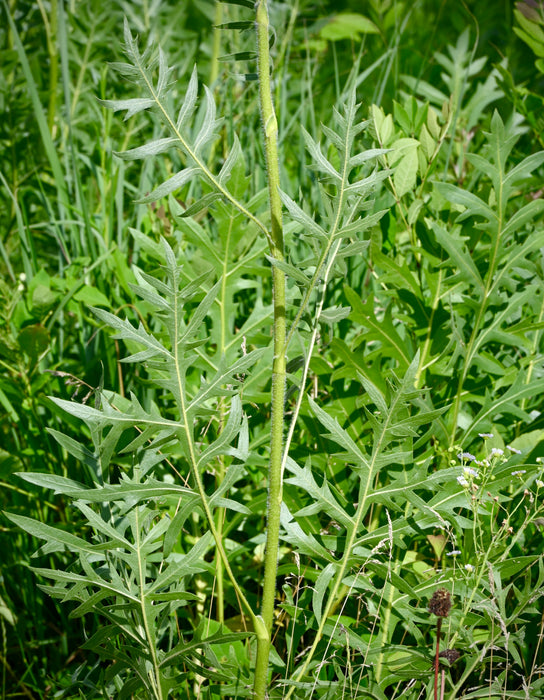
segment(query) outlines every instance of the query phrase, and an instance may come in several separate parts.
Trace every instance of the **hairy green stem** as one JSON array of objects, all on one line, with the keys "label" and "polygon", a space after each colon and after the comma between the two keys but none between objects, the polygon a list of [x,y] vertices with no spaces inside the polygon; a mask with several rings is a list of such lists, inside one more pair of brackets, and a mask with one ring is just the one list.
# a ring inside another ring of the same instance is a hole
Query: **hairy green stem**
[{"label": "hairy green stem", "polygon": [[[285,348],[286,326],[286,287],[285,274],[276,266],[272,267],[274,316],[273,339],[274,351],[272,373],[271,444],[268,485],[267,528],[262,605],[263,630],[257,635],[258,641],[254,688],[254,696],[259,700],[264,700],[267,688],[268,669],[275,601],[282,494],[282,462],[286,366]],[[256,20],[259,98],[263,128],[271,221],[269,240],[271,257],[278,261],[284,261],[282,206],[279,191],[280,182],[277,139],[278,127],[272,97],[270,77],[269,24],[266,0],[259,0],[256,4]]]}]

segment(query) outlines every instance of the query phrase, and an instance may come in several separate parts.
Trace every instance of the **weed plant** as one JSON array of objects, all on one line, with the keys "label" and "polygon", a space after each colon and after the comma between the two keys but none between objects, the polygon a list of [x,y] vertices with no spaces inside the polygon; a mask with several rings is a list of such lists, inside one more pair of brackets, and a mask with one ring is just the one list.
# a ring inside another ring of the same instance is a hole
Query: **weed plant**
[{"label": "weed plant", "polygon": [[[3,697],[171,698],[448,698],[544,698],[543,625],[544,427],[542,423],[544,301],[543,152],[538,150],[538,83],[529,91],[517,82],[505,58],[490,67],[467,23],[438,52],[401,63],[402,46],[416,46],[412,28],[431,6],[420,1],[410,9],[385,0],[369,3],[369,15],[339,13],[313,18],[309,4],[237,0],[230,3],[119,3],[112,9],[76,9],[76,3],[5,3],[3,95],[12,94],[5,130],[12,148],[1,183],[9,223],[0,245],[3,263],[0,401],[4,409],[2,464],[7,549],[0,606],[2,626]],[[514,29],[541,73],[539,3],[519,3],[507,29]],[[124,14],[124,53],[103,39],[121,26]],[[47,648],[58,638],[65,666],[53,665]],[[33,122],[39,136],[33,151],[24,139]],[[48,64],[47,85],[39,83],[36,61]],[[54,606],[33,589],[36,574]],[[25,568],[35,537],[43,543]]]}]

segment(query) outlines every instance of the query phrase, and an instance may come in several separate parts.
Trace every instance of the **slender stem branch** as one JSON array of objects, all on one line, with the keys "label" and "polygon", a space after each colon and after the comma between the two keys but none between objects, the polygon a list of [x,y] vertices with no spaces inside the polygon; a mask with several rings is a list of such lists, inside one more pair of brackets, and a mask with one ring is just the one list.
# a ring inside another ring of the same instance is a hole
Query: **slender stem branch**
[{"label": "slender stem branch", "polygon": [[161,675],[158,661],[155,636],[152,624],[148,617],[148,603],[145,596],[145,564],[142,557],[141,540],[140,542],[141,530],[139,519],[139,506],[136,506],[135,511],[136,524],[135,531],[135,536],[137,549],[138,571],[139,595],[139,601],[141,609],[144,628],[153,667],[153,674],[149,672],[149,678],[153,687],[156,700],[162,700],[163,696],[162,694]]},{"label": "slender stem branch", "polygon": [[212,54],[210,62],[210,71],[209,78],[210,86],[213,86],[217,79],[219,72],[219,58],[221,50],[221,35],[222,29],[217,25],[221,24],[223,17],[223,5],[220,0],[216,0],[215,4],[214,23],[213,35]]},{"label": "slender stem branch", "polygon": [[434,665],[434,700],[438,700],[438,689],[439,665],[440,665],[439,658],[440,637],[442,621],[442,617],[437,618],[436,636],[436,647]]},{"label": "slender stem branch", "polygon": [[[268,481],[267,535],[265,556],[262,606],[263,634],[258,639],[254,689],[254,695],[257,700],[264,700],[266,694],[269,658],[275,602],[282,492],[282,460],[286,367],[285,345],[286,329],[286,287],[285,274],[276,266],[272,266],[274,318],[273,339],[274,351],[272,373],[271,446]],[[256,20],[259,97],[263,128],[271,221],[271,230],[268,237],[271,255],[274,260],[284,261],[282,207],[279,191],[280,182],[277,137],[278,129],[271,91],[269,41],[269,20],[266,0],[259,0],[256,4]]]},{"label": "slender stem branch", "polygon": [[[257,617],[232,571],[229,560],[222,541],[222,533],[218,531],[198,467],[198,461],[193,438],[191,422],[189,418],[182,375],[179,345],[177,336],[175,336],[172,343],[174,351],[174,360],[176,371],[176,381],[178,389],[179,405],[188,452],[188,459],[193,477],[200,497],[207,522],[215,542],[220,559],[234,589],[240,603],[251,619],[255,630],[259,625]],[[179,307],[177,298],[174,298],[174,327],[176,331],[181,327],[178,318]]]},{"label": "slender stem branch", "polygon": [[[375,441],[372,457],[367,466],[367,477],[361,484],[358,507],[353,518],[353,522],[347,534],[343,560],[338,563],[337,571],[332,588],[323,611],[321,622],[316,632],[314,640],[294,680],[298,683],[303,677],[312,660],[318,646],[323,636],[325,628],[331,615],[337,604],[338,595],[342,589],[342,582],[348,570],[351,554],[358,538],[362,522],[367,509],[370,496],[378,458],[382,452],[387,433],[390,426],[390,421],[395,412],[396,402],[400,400],[397,396],[390,408],[381,430]],[[297,687],[293,684],[284,699],[289,700]]]}]

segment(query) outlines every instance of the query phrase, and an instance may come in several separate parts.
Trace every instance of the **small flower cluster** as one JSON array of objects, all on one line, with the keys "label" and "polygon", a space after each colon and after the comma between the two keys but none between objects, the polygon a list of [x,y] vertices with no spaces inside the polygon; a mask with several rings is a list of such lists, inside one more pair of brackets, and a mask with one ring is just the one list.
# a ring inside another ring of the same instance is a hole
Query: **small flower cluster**
[{"label": "small flower cluster", "polygon": [[[464,488],[472,488],[475,492],[477,488],[473,481],[481,478],[480,471],[475,467],[479,467],[485,473],[489,467],[491,467],[499,461],[506,462],[505,450],[498,447],[492,447],[487,456],[480,461],[472,453],[462,451],[457,454],[457,458],[461,462],[462,470],[462,475],[457,477],[457,482]],[[505,449],[513,454],[522,455],[522,451],[508,444]],[[526,470],[521,469],[512,472],[512,476],[521,478],[526,472]],[[491,439],[494,437],[493,433],[479,433],[479,437],[485,440]],[[544,488],[544,480],[539,479],[535,483],[538,488]],[[537,462],[541,462],[543,458],[537,458]],[[456,463],[452,461],[452,465]]]},{"label": "small flower cluster", "polygon": [[471,466],[466,466],[466,462],[478,464],[475,456],[468,452],[462,452],[457,455],[462,465],[462,475],[457,477],[457,481],[461,486],[466,488],[470,487],[474,480],[480,478],[479,470]]},{"label": "small flower cluster", "polygon": [[428,608],[430,612],[438,617],[448,617],[452,604],[450,592],[443,588],[438,588],[433,594],[429,602]]}]

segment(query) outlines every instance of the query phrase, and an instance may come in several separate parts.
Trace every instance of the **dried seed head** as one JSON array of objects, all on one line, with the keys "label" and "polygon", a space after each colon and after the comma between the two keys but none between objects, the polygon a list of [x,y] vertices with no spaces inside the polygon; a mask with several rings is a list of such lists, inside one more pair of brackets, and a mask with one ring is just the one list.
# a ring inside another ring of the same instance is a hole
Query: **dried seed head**
[{"label": "dried seed head", "polygon": [[445,658],[450,666],[451,665],[458,660],[461,655],[459,651],[454,649],[446,649],[439,653],[439,658]]},{"label": "dried seed head", "polygon": [[445,589],[441,588],[436,590],[430,600],[428,609],[432,613],[439,617],[447,617],[450,611],[452,603],[450,593]]}]

